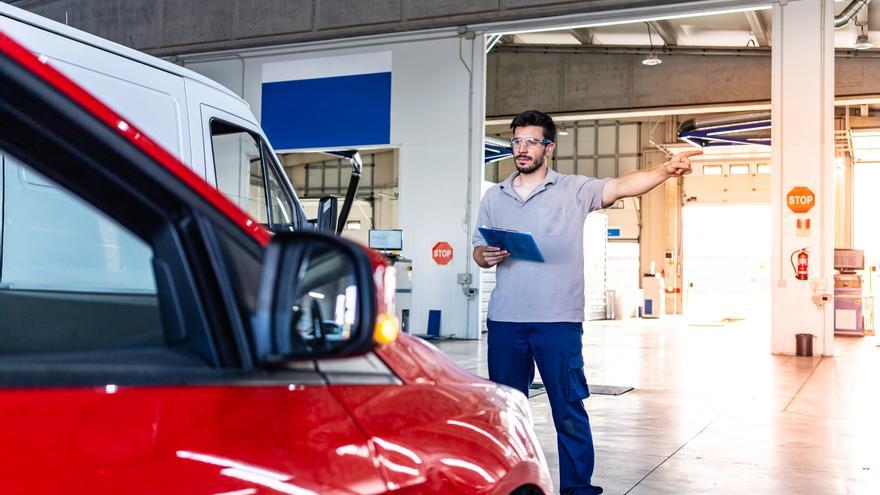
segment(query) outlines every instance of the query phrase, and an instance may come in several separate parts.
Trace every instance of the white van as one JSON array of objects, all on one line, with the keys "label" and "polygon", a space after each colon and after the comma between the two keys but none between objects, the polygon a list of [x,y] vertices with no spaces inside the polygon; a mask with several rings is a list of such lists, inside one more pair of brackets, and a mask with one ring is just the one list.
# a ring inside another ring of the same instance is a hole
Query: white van
[{"label": "white van", "polygon": [[[319,219],[309,221],[273,150],[246,102],[221,84],[183,68],[0,2],[0,30],[36,54],[117,111],[273,232],[305,229],[335,232],[345,217],[336,218],[336,198],[322,200]],[[0,336],[23,321],[47,314],[77,321],[84,336],[96,318],[112,318],[112,312],[94,311],[96,301],[111,309],[123,305],[133,311],[155,307],[156,282],[149,249],[144,241],[105,217],[88,204],[24,166],[0,149],[0,315]],[[5,343],[0,353],[20,348],[42,348],[49,345],[34,334],[29,342]],[[137,320],[142,327],[155,323],[154,311]],[[354,174],[349,193],[352,198],[358,173]],[[120,193],[107,189],[108,196]]]},{"label": "white van", "polygon": [[[227,88],[195,72],[0,2],[0,29],[32,51],[47,58],[49,63],[95,95],[163,146],[207,181],[214,185],[253,217],[274,231],[299,229],[307,225],[301,206],[269,143],[246,102]],[[31,198],[27,209],[35,221],[52,212],[42,210],[59,206]],[[7,181],[5,191],[7,198],[16,181]],[[15,170],[7,169],[15,178]]]}]

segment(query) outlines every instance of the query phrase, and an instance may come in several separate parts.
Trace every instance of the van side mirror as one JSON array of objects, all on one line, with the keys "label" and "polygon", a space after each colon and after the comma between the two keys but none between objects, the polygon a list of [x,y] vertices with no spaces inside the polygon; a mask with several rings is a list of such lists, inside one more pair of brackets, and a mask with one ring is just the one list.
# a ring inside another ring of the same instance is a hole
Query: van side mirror
[{"label": "van side mirror", "polygon": [[320,232],[335,233],[337,229],[337,224],[338,218],[337,214],[338,204],[338,199],[333,196],[325,196],[319,200],[317,217],[316,222],[316,230]]},{"label": "van side mirror", "polygon": [[[367,352],[378,344],[386,343],[396,337],[396,331],[388,332],[388,326],[380,313],[384,309],[378,296],[388,289],[375,285],[384,278],[375,274],[387,268],[372,256],[367,249],[350,241],[320,233],[296,232],[276,234],[270,242],[264,258],[254,327],[256,352],[261,363],[278,365],[288,361],[348,356]],[[384,324],[377,327],[377,320]]]},{"label": "van side mirror", "polygon": [[356,150],[351,150],[346,152],[341,152],[349,161],[352,167],[352,171],[346,193],[342,211],[339,217],[336,233],[341,234],[346,225],[356,194],[363,168],[362,164],[362,160],[359,154]]}]

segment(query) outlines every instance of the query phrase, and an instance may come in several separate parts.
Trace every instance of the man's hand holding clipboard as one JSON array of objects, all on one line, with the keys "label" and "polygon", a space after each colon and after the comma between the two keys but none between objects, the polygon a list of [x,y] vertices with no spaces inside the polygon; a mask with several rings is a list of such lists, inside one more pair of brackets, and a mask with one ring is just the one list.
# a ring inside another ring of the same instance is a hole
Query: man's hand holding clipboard
[{"label": "man's hand holding clipboard", "polygon": [[473,255],[475,262],[482,268],[487,269],[496,266],[509,256],[508,252],[498,247],[490,246],[477,246],[474,250]]},{"label": "man's hand holding clipboard", "polygon": [[[486,227],[480,227],[479,230],[487,244],[491,247],[500,248],[500,252],[505,252],[512,258],[527,261],[540,262],[544,262],[544,258],[531,233],[502,229]],[[488,254],[499,253],[499,251],[491,251],[488,249],[483,253],[483,257],[491,266],[498,263],[491,263],[486,259]]]}]

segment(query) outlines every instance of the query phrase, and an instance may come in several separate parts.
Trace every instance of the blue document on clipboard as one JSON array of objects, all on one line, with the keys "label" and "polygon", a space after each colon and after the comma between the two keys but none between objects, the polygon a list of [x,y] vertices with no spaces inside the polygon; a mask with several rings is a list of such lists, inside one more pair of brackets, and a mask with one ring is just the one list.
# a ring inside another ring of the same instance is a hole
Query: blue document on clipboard
[{"label": "blue document on clipboard", "polygon": [[509,252],[511,258],[529,261],[544,262],[544,258],[531,233],[504,229],[485,227],[480,227],[479,230],[488,245],[501,248]]}]

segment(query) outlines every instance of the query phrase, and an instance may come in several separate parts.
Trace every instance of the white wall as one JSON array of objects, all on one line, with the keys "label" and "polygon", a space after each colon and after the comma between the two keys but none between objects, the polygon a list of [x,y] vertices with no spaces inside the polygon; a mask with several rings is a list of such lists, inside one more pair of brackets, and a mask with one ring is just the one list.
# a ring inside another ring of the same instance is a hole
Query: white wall
[{"label": "white wall", "polygon": [[[442,310],[441,334],[478,339],[478,300],[466,298],[457,282],[457,273],[472,272],[477,287],[478,272],[470,257],[470,233],[480,198],[479,189],[482,176],[482,147],[484,103],[484,37],[479,35],[470,41],[451,29],[425,33],[314,43],[226,54],[181,56],[186,67],[206,75],[234,90],[244,87],[244,95],[259,120],[260,114],[262,64],[343,55],[391,51],[392,57],[391,145],[399,148],[399,184],[398,221],[405,234],[405,248],[402,255],[413,260],[413,305],[410,322],[412,333],[425,333],[429,308]],[[437,241],[447,241],[454,247],[454,260],[447,266],[436,265],[431,258],[431,248]],[[347,115],[339,118],[357,118],[369,125],[369,115]],[[472,200],[472,213],[468,219],[467,199]]]}]

